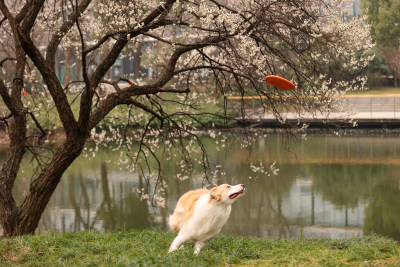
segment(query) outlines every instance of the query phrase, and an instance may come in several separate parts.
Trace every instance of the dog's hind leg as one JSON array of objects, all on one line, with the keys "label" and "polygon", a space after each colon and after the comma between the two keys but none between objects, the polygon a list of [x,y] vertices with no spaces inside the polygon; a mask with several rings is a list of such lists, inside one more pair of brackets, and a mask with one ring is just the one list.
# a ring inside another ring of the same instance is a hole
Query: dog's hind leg
[{"label": "dog's hind leg", "polygon": [[183,248],[183,244],[187,241],[182,235],[178,234],[178,235],[174,240],[171,245],[168,251],[169,252],[175,251],[176,250],[180,248]]},{"label": "dog's hind leg", "polygon": [[207,242],[201,241],[197,241],[195,244],[194,253],[195,255],[199,255],[198,254],[202,248],[205,244]]}]

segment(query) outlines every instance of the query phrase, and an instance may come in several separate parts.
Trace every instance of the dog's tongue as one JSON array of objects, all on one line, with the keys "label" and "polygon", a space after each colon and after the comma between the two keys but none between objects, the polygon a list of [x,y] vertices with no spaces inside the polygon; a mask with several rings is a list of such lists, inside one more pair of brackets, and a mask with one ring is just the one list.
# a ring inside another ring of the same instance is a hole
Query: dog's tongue
[{"label": "dog's tongue", "polygon": [[239,193],[233,193],[235,194],[231,194],[229,197],[230,199],[234,199],[235,197],[239,195]]}]

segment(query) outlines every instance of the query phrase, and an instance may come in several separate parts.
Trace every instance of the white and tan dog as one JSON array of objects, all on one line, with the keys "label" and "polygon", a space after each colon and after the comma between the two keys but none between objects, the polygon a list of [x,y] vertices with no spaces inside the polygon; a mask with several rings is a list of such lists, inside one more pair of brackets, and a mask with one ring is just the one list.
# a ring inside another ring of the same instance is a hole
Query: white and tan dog
[{"label": "white and tan dog", "polygon": [[199,189],[187,192],[179,199],[173,214],[169,217],[169,225],[172,231],[179,232],[177,236],[172,243],[169,249],[170,252],[182,247],[185,242],[191,241],[195,241],[195,248],[194,253],[198,254],[207,241],[219,233],[229,217],[231,210],[231,204],[244,194],[245,188],[245,184],[240,184],[235,186],[231,186],[227,184],[223,184],[210,190],[204,189]]}]

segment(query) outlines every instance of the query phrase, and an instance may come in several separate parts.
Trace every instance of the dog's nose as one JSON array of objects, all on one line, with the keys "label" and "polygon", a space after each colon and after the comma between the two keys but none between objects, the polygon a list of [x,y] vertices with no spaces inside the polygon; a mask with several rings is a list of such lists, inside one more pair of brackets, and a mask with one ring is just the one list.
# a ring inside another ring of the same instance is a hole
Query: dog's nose
[{"label": "dog's nose", "polygon": [[245,184],[241,184],[242,187],[245,188]]}]

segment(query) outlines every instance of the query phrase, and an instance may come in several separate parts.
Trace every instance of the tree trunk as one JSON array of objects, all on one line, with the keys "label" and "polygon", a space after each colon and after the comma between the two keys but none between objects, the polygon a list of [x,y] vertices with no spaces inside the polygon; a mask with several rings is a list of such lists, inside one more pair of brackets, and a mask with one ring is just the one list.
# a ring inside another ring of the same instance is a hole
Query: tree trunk
[{"label": "tree trunk", "polygon": [[51,162],[44,168],[36,179],[31,183],[29,191],[23,203],[19,209],[14,205],[14,210],[5,214],[0,220],[4,230],[3,235],[8,237],[26,234],[33,234],[37,227],[42,214],[57,186],[64,172],[70,165],[80,154],[84,146],[87,137],[77,136],[68,138],[56,151]]},{"label": "tree trunk", "polygon": [[26,121],[24,114],[16,114],[9,121],[10,148],[8,152],[0,173],[0,221],[3,228],[3,234],[6,236],[15,231],[16,224],[20,217],[20,211],[12,195],[12,190],[25,150],[25,137],[26,131],[25,127]]}]

